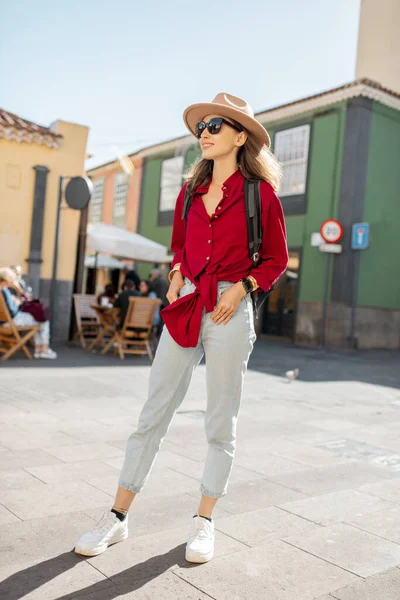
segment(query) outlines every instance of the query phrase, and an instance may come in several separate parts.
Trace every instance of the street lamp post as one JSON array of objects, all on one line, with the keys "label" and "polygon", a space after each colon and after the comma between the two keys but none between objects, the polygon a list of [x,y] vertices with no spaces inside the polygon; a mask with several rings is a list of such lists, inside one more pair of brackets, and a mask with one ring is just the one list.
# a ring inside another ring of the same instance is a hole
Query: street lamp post
[{"label": "street lamp post", "polygon": [[51,332],[53,335],[56,311],[57,289],[57,272],[59,248],[60,227],[62,203],[64,179],[70,179],[65,190],[65,199],[69,208],[80,211],[86,208],[90,201],[93,191],[93,184],[89,178],[80,176],[72,177],[59,176],[59,185],[56,221],[55,236],[53,256],[53,260],[52,277],[50,287],[50,320]]}]

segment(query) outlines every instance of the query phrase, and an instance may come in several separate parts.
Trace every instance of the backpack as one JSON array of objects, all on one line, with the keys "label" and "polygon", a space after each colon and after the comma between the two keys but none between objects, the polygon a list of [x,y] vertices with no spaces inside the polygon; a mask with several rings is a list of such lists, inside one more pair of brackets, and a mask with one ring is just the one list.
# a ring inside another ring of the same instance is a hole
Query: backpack
[{"label": "backpack", "polygon": [[[254,267],[259,263],[259,253],[262,243],[261,208],[260,187],[260,180],[249,180],[245,178],[244,183],[244,194],[245,202],[248,237],[248,248],[249,256],[252,261]],[[251,295],[253,303],[254,313],[255,317],[258,318],[258,312],[272,289],[276,288],[276,284],[267,292],[252,292]],[[186,187],[184,198],[184,202],[182,214],[182,220],[186,221],[191,204],[192,198]]]}]

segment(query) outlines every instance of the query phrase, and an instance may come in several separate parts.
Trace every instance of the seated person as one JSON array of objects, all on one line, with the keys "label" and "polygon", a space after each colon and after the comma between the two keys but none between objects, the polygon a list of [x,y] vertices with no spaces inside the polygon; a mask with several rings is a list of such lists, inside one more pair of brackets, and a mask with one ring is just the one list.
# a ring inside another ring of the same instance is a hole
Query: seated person
[{"label": "seated person", "polygon": [[50,329],[49,325],[49,321],[41,322],[36,321],[30,313],[21,310],[21,300],[12,295],[9,288],[14,286],[16,275],[10,268],[0,268],[0,288],[11,317],[16,326],[28,326],[39,325],[39,331],[35,334],[34,339],[35,346],[34,353],[35,358],[53,359],[57,358],[57,354],[49,346]]},{"label": "seated person", "polygon": [[[139,289],[142,296],[145,297],[157,299],[158,298],[156,292],[152,289],[151,282],[146,280],[141,281]],[[158,307],[154,317],[153,326],[158,327],[161,321],[160,312],[160,307]]]},{"label": "seated person", "polygon": [[22,296],[23,294],[27,298],[31,297],[32,292],[32,288],[29,287],[25,281],[22,276],[22,267],[19,265],[15,266],[11,266],[10,268],[16,275],[14,283],[14,288],[10,291],[16,295]]},{"label": "seated person", "polygon": [[107,284],[105,287],[104,292],[98,296],[97,300],[99,305],[103,305],[103,298],[107,299],[110,306],[114,303],[115,296],[112,284]]},{"label": "seated person", "polygon": [[127,279],[124,284],[125,288],[123,292],[121,292],[114,302],[114,308],[120,308],[120,328],[123,327],[128,310],[129,304],[129,298],[135,296],[137,297],[141,295],[137,290],[135,284],[132,280]]}]

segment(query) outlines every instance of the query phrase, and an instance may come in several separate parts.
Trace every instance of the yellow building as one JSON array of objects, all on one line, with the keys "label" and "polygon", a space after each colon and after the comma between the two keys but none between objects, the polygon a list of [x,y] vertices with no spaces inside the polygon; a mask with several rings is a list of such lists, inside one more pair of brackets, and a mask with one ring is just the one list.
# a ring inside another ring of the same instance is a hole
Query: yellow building
[{"label": "yellow building", "polygon": [[[60,176],[64,176],[66,184],[69,177],[83,175],[88,133],[88,127],[58,120],[49,127],[43,127],[0,109],[0,266],[21,265],[27,281],[32,287],[34,296],[39,297],[48,303],[52,273],[59,186]],[[71,210],[63,200],[61,213],[60,232],[53,339],[66,340],[68,335],[75,270],[80,211]]]}]

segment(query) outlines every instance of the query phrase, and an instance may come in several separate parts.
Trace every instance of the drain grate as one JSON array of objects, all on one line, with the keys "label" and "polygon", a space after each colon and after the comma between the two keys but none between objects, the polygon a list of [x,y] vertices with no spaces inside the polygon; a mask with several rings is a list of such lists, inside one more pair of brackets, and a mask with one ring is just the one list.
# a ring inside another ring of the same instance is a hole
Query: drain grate
[{"label": "drain grate", "polygon": [[400,454],[390,452],[390,450],[377,447],[358,441],[345,439],[339,439],[320,444],[316,447],[326,449],[342,457],[359,460],[381,466],[384,466],[394,471],[400,471]]},{"label": "drain grate", "polygon": [[182,414],[182,415],[192,419],[200,419],[204,418],[205,412],[204,410],[199,410],[195,411],[178,411],[178,414]]}]

